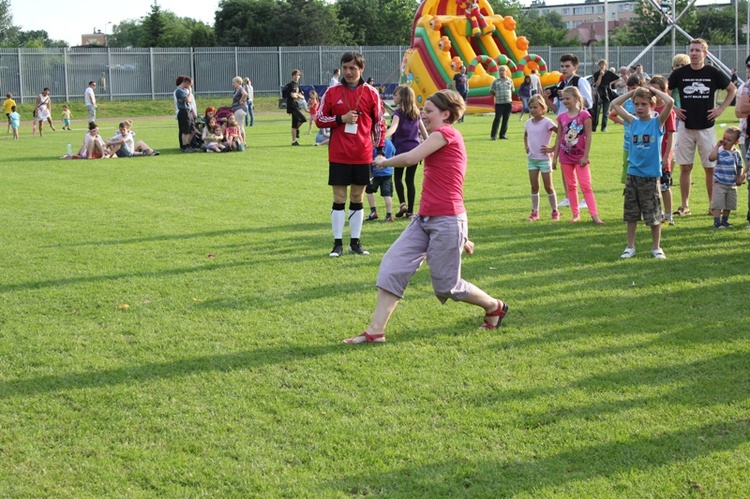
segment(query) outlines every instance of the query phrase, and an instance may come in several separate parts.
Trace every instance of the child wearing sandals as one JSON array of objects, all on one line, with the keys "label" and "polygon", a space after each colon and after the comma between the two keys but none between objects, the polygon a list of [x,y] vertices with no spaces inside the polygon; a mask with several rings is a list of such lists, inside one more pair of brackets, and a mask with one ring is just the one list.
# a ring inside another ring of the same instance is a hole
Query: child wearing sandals
[{"label": "child wearing sandals", "polygon": [[558,115],[558,131],[552,163],[554,169],[559,159],[561,164],[564,180],[567,186],[568,196],[572,213],[571,223],[580,222],[580,211],[577,193],[579,182],[590,214],[594,223],[600,225],[604,223],[599,217],[595,198],[591,183],[591,175],[589,167],[589,152],[591,147],[592,129],[592,123],[591,116],[587,110],[583,108],[583,99],[577,87],[571,86],[562,89],[562,102],[565,107],[566,111]]},{"label": "child wearing sandals", "polygon": [[532,212],[527,221],[535,221],[540,219],[539,212],[539,174],[541,173],[551,210],[551,217],[553,221],[558,221],[560,217],[557,207],[557,198],[551,173],[551,160],[550,155],[555,149],[548,146],[553,132],[557,132],[557,125],[550,119],[546,117],[547,107],[545,100],[541,95],[537,94],[528,99],[528,108],[531,118],[525,123],[524,141],[528,162],[528,166],[531,189]]},{"label": "child wearing sandals", "polygon": [[[400,154],[410,151],[418,146],[420,137],[427,139],[427,132],[420,119],[420,113],[416,103],[416,97],[412,88],[407,85],[400,85],[394,91],[394,104],[397,108],[393,115],[392,122],[386,133],[386,139],[391,138],[396,149],[396,153]],[[394,174],[394,184],[400,204],[399,210],[394,216],[399,217],[411,217],[414,211],[416,190],[415,179],[417,163],[404,168],[397,169]],[[406,178],[406,198],[404,194],[404,188],[402,180],[405,171]]]},{"label": "child wearing sandals", "polygon": [[[665,124],[675,103],[671,97],[655,87],[632,90],[614,100],[611,105],[622,119],[630,124],[632,136],[628,154],[629,167],[626,181],[623,219],[627,224],[627,245],[621,256],[624,260],[635,256],[635,236],[637,227],[641,220],[651,228],[652,240],[652,257],[659,259],[667,258],[660,246],[661,226],[660,182],[662,174],[662,139],[665,133]],[[626,111],[622,106],[625,101],[631,97],[636,110],[635,116]],[[657,118],[653,116],[657,102],[657,98],[666,103]]]},{"label": "child wearing sandals", "polygon": [[389,167],[404,168],[424,160],[424,177],[419,212],[385,254],[381,263],[377,280],[378,292],[376,307],[369,327],[362,333],[343,342],[350,344],[385,342],[385,328],[411,278],[426,259],[428,263],[435,296],[444,304],[448,299],[466,302],[483,308],[485,312],[483,328],[490,330],[497,328],[508,311],[508,304],[494,298],[461,278],[461,252],[473,253],[474,245],[468,238],[468,225],[463,199],[463,185],[467,163],[466,153],[462,136],[452,125],[461,116],[465,108],[463,98],[454,90],[441,90],[428,98],[421,113],[429,137],[416,148],[388,159],[379,155],[375,160],[376,167]]}]

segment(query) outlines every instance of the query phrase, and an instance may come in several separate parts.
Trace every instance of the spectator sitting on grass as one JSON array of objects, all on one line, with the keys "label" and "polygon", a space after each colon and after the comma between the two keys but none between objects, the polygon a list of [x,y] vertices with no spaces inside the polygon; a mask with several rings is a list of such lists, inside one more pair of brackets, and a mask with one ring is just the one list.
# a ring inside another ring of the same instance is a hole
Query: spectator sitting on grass
[{"label": "spectator sitting on grass", "polygon": [[108,140],[106,144],[109,150],[109,157],[118,157],[149,156],[154,156],[159,155],[159,152],[154,150],[142,141],[134,142],[135,133],[131,129],[132,123],[129,119],[119,124],[119,132],[113,138]]}]

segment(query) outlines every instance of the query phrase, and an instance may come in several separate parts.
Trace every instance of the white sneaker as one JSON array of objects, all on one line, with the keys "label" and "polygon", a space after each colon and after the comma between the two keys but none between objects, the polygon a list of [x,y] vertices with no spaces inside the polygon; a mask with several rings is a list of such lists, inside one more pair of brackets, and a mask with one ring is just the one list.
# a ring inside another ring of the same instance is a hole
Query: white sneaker
[{"label": "white sneaker", "polygon": [[661,248],[656,249],[651,251],[653,257],[657,259],[666,259],[666,258],[665,254]]},{"label": "white sneaker", "polygon": [[579,205],[579,209],[588,209],[587,203],[586,203],[585,199],[582,199],[580,204]]},{"label": "white sneaker", "polygon": [[636,254],[636,252],[635,248],[626,247],[620,257],[622,259],[628,259],[632,257]]},{"label": "white sneaker", "polygon": [[560,207],[569,207],[570,205],[568,198],[564,198],[563,200],[559,202],[557,206]]}]

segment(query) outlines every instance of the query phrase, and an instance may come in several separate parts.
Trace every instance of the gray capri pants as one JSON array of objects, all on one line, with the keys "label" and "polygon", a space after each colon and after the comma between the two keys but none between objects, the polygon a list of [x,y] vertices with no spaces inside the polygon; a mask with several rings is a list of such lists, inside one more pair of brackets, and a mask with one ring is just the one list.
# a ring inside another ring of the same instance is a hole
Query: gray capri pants
[{"label": "gray capri pants", "polygon": [[410,279],[426,259],[430,269],[431,280],[436,297],[443,303],[450,299],[457,301],[463,301],[473,289],[473,285],[461,278],[461,255],[464,245],[468,239],[468,221],[465,213],[454,216],[415,216],[407,227],[385,254],[381,263],[377,280],[377,286],[382,289],[402,298]]}]

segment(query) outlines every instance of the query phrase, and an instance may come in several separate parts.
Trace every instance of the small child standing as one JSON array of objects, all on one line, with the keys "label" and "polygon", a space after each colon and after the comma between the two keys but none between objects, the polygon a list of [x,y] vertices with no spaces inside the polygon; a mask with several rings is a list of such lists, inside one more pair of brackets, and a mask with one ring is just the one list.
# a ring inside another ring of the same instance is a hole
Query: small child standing
[{"label": "small child standing", "polygon": [[13,111],[12,112],[12,108],[18,106],[13,97],[11,93],[7,93],[6,98],[3,103],[3,109],[6,115],[8,122],[8,128],[7,132],[10,133],[12,126],[10,115]]},{"label": "small child standing", "polygon": [[[665,133],[664,125],[672,110],[674,102],[671,97],[654,87],[632,90],[614,100],[611,104],[620,117],[631,125],[632,136],[628,158],[629,163],[626,181],[623,218],[627,225],[627,245],[621,256],[624,260],[635,256],[635,236],[638,223],[642,220],[651,228],[652,240],[652,257],[659,259],[667,258],[660,246],[661,227],[660,180],[662,173],[662,139]],[[636,110],[635,117],[621,106],[631,96]],[[665,105],[657,119],[652,115],[658,98],[664,101]]]},{"label": "small child standing", "polygon": [[591,147],[592,127],[591,116],[587,110],[583,109],[583,99],[577,87],[569,86],[562,91],[562,101],[567,110],[558,116],[558,131],[552,163],[554,169],[559,159],[567,189],[572,215],[570,223],[580,222],[580,211],[577,193],[579,182],[590,214],[594,223],[600,225],[605,224],[599,217],[595,198],[591,182],[591,175],[589,167],[589,152]]},{"label": "small child standing", "polygon": [[560,217],[557,207],[557,198],[551,173],[551,160],[550,155],[555,149],[548,146],[553,132],[557,133],[558,127],[550,118],[546,117],[547,107],[545,100],[541,95],[537,94],[528,99],[528,109],[531,117],[525,124],[524,138],[531,189],[531,195],[532,209],[531,214],[527,220],[532,221],[539,220],[539,174],[541,173],[548,199],[552,212],[551,216],[553,221],[558,221]]},{"label": "small child standing", "polygon": [[15,105],[11,107],[11,111],[8,116],[13,133],[13,140],[17,140],[19,139],[20,115],[17,111],[17,107]]},{"label": "small child standing", "polygon": [[[618,115],[616,110],[612,107],[609,117],[613,122],[623,125],[624,131],[623,144],[622,167],[621,183],[625,185],[627,176],[629,149],[632,137],[630,127],[630,123],[621,119]],[[633,74],[629,76],[626,82],[627,92],[644,86],[645,82],[641,76]],[[635,108],[632,99],[627,99],[622,106],[631,115],[635,115]]]},{"label": "small child standing", "polygon": [[736,148],[741,133],[739,127],[731,126],[726,129],[721,140],[717,142],[709,155],[709,160],[716,162],[713,179],[713,191],[710,205],[714,219],[714,229],[722,229],[732,227],[728,220],[731,210],[737,210],[737,185],[741,185],[743,178],[742,173],[742,156]]},{"label": "small child standing", "polygon": [[[368,221],[376,220],[378,216],[374,194],[380,189],[381,197],[383,197],[386,209],[386,222],[393,222],[394,220],[392,213],[392,203],[393,185],[392,181],[393,173],[393,167],[377,167],[373,165],[371,168],[371,179],[370,184],[366,186],[366,190],[367,198],[370,209],[370,214],[364,219]],[[393,157],[396,152],[395,147],[390,139],[385,139],[384,155],[386,159]],[[376,156],[377,151],[373,151],[373,160]]]},{"label": "small child standing", "polygon": [[320,100],[319,102],[319,97],[316,91],[311,90],[309,94],[309,98],[307,102],[308,109],[310,116],[309,126],[307,134],[310,135],[314,121],[318,111]]},{"label": "small child standing", "polygon": [[[665,132],[662,142],[662,149],[661,153],[662,163],[662,175],[660,183],[663,204],[662,217],[662,223],[675,224],[673,219],[672,210],[672,193],[670,189],[672,182],[672,171],[673,151],[674,135],[677,130],[677,124],[676,115],[673,108],[669,115],[665,124]],[[655,75],[649,82],[649,86],[655,87],[662,92],[668,94],[668,83],[666,78],[660,75]],[[655,113],[660,114],[665,105],[664,101],[657,96],[657,104],[654,109]]]},{"label": "small child standing", "polygon": [[71,130],[70,126],[72,114],[68,106],[64,104],[63,106],[62,104],[62,115],[63,125],[62,129],[65,130]]}]

